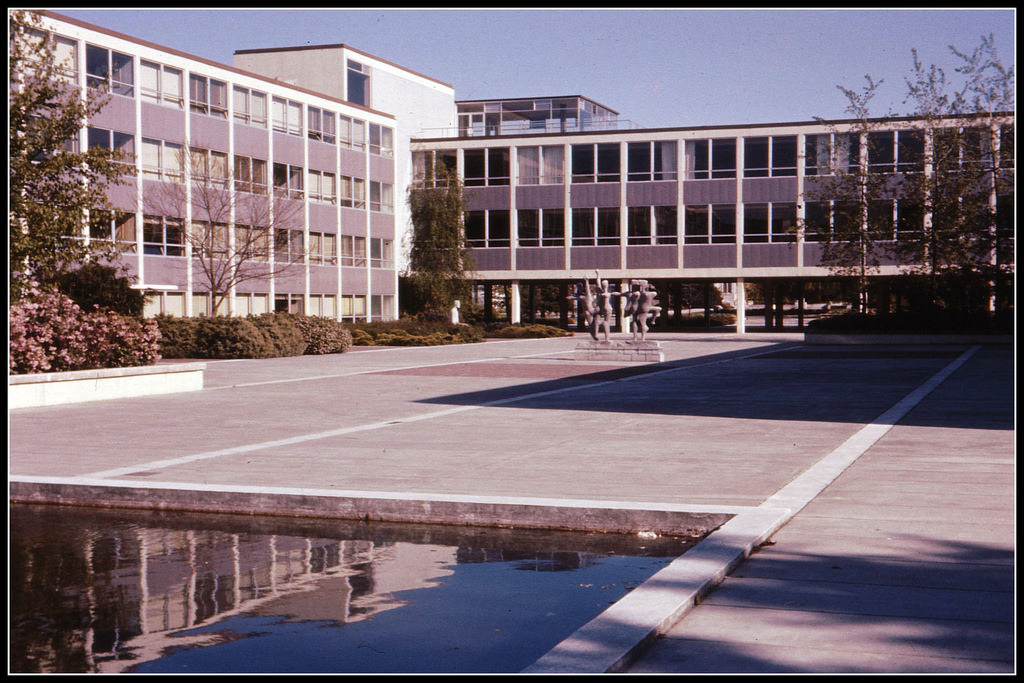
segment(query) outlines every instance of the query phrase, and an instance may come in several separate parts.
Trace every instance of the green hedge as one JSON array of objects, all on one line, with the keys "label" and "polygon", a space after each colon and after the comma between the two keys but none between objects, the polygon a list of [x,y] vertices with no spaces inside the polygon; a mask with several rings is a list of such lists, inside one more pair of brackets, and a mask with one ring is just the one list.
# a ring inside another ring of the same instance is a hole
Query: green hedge
[{"label": "green hedge", "polygon": [[348,324],[354,344],[365,346],[431,346],[482,342],[484,337],[483,331],[475,326],[454,324],[443,322],[434,322],[411,318],[398,320]]},{"label": "green hedge", "polygon": [[187,318],[179,318],[162,315],[155,318],[161,332],[161,355],[165,358],[195,358],[218,359],[265,358],[346,352],[352,345],[352,336],[340,322],[325,318],[284,313],[269,313],[245,318],[220,316]]},{"label": "green hedge", "polygon": [[572,333],[554,326],[541,324],[528,324],[526,325],[517,325],[507,326],[487,333],[487,336],[501,338],[545,338],[571,336]]}]

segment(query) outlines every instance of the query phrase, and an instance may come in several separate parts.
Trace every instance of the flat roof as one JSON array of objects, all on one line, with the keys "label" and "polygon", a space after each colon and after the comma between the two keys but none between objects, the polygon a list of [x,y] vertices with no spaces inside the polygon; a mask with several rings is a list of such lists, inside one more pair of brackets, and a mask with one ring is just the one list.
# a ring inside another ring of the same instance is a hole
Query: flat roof
[{"label": "flat roof", "polygon": [[453,89],[455,88],[450,84],[369,53],[358,49],[344,43],[336,43],[334,44],[292,46],[265,48],[256,48],[235,50],[233,54],[237,55],[295,51],[331,49],[346,49],[369,58],[389,65],[412,74],[432,81]]},{"label": "flat roof", "polygon": [[504,102],[519,101],[549,100],[564,99],[579,99],[588,101],[614,114],[618,115],[621,113],[591,98],[578,94],[576,95],[542,96],[530,97],[511,97],[489,98],[466,100],[456,100],[456,105],[472,103]]},{"label": "flat roof", "polygon": [[392,119],[397,118],[392,114],[343,100],[328,94],[306,88],[269,77],[265,75],[245,70],[162,45],[133,36],[108,29],[104,27],[86,22],[48,10],[28,10],[48,18],[73,25],[134,43],[235,73],[322,98],[337,103]]}]

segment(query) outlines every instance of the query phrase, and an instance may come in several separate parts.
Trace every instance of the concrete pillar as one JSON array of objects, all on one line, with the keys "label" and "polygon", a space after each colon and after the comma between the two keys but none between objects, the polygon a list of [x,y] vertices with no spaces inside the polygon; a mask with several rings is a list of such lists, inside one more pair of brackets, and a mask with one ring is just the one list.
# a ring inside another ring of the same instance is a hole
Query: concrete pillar
[{"label": "concrete pillar", "polygon": [[527,318],[528,322],[532,324],[536,323],[536,283],[531,282],[528,286],[528,305]]},{"label": "concrete pillar", "polygon": [[803,280],[799,280],[797,284],[798,317],[798,328],[802,330],[805,325],[805,284]]},{"label": "concrete pillar", "polygon": [[488,283],[483,285],[484,291],[484,321],[490,323],[493,319],[493,298],[492,285]]},{"label": "concrete pillar", "polygon": [[519,281],[512,281],[509,286],[509,299],[507,303],[509,319],[510,324],[519,324],[521,321],[521,301]]},{"label": "concrete pillar", "polygon": [[561,282],[558,287],[559,307],[559,324],[561,328],[568,329],[569,323],[569,303],[568,299],[569,293],[569,284],[565,282]]},{"label": "concrete pillar", "polygon": [[[629,332],[629,323],[625,314],[625,309],[627,301],[625,296],[618,296],[618,306],[616,310],[616,324],[615,328],[620,332]],[[630,285],[629,280],[623,278],[620,282],[619,292],[625,295],[630,291]]]},{"label": "concrete pillar", "polygon": [[738,278],[736,282],[735,302],[736,310],[736,330],[737,334],[745,334],[745,317],[746,301],[744,279]]}]

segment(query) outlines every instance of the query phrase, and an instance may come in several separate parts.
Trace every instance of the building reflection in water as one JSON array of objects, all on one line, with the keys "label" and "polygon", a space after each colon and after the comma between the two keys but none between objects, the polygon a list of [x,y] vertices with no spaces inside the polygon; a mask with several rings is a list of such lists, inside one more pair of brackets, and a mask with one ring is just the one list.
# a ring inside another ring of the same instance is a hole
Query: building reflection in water
[{"label": "building reflection in water", "polygon": [[[117,673],[183,648],[213,645],[233,638],[230,629],[181,633],[190,628],[212,624],[242,613],[288,620],[350,623],[404,605],[394,594],[431,585],[451,574],[456,563],[515,562],[518,570],[549,571],[582,567],[592,555],[588,552],[551,550],[534,543],[515,550],[499,550],[492,539],[464,530],[414,529],[382,535],[380,528],[344,522],[286,522],[288,528],[269,529],[280,520],[241,523],[231,516],[193,517],[147,512],[84,511],[76,508],[15,505],[11,507],[10,575],[11,615],[10,671]],[[677,538],[661,552],[672,557],[682,552]],[[444,535],[443,543],[430,541]]]}]

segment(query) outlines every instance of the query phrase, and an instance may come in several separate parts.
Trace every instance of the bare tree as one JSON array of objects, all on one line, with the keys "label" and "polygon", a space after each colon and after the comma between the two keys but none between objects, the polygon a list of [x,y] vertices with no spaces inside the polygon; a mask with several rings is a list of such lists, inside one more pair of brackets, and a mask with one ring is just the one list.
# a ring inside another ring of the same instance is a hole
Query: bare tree
[{"label": "bare tree", "polygon": [[303,238],[303,223],[301,194],[293,192],[290,197],[287,188],[269,187],[265,163],[253,168],[253,160],[246,158],[230,159],[227,154],[188,145],[179,155],[178,163],[183,172],[184,182],[160,182],[145,191],[145,213],[184,219],[187,207],[191,207],[191,221],[184,229],[185,243],[190,248],[193,266],[202,285],[208,288],[211,298],[211,311],[218,312],[235,287],[245,282],[279,276],[303,266],[307,251]]}]

